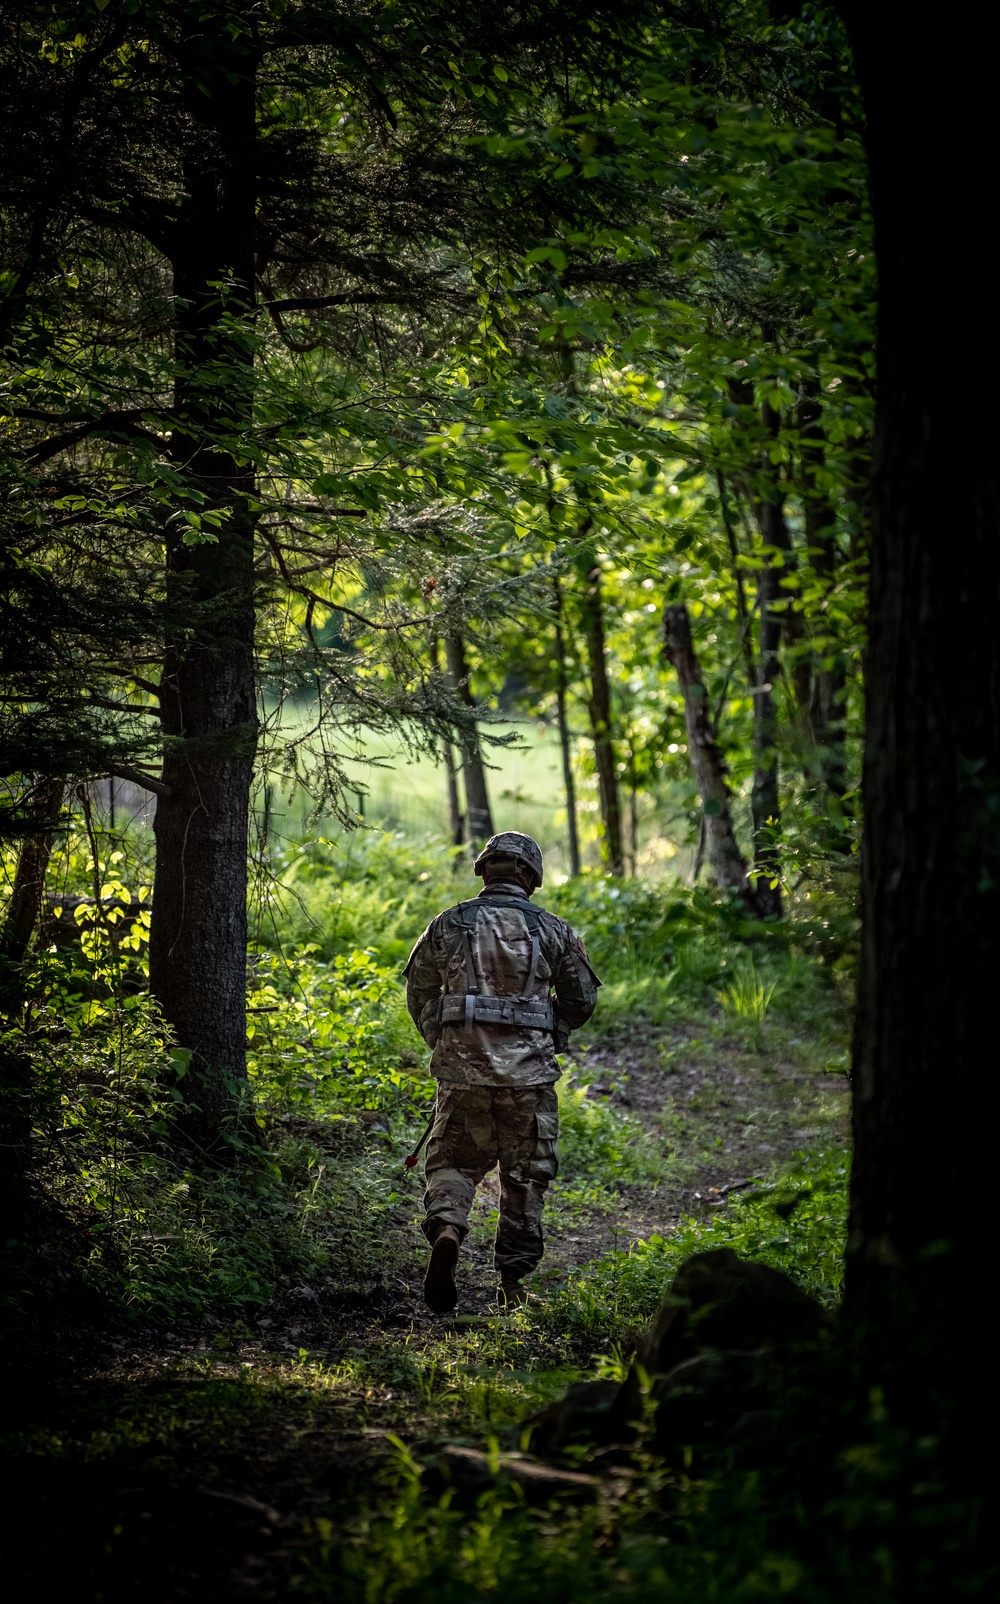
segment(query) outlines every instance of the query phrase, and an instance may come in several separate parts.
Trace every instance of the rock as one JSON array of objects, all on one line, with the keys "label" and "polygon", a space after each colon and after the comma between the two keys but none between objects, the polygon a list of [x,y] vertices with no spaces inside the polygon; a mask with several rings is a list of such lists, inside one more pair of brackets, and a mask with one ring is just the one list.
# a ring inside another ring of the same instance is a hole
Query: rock
[{"label": "rock", "polygon": [[[671,1446],[729,1439],[738,1421],[763,1412],[772,1395],[768,1383],[770,1367],[760,1351],[730,1352],[710,1349],[682,1362],[653,1385],[652,1400],[656,1408],[652,1423],[652,1442],[657,1451],[665,1454]],[[624,1392],[618,1404],[624,1413],[630,1407]]]},{"label": "rock", "polygon": [[531,1428],[530,1447],[534,1453],[559,1453],[569,1446],[587,1441],[598,1447],[634,1444],[645,1429],[651,1429],[652,1445],[663,1454],[673,1446],[722,1440],[738,1432],[739,1422],[752,1416],[758,1423],[768,1417],[792,1353],[818,1336],[827,1322],[823,1309],[783,1273],[723,1249],[694,1255],[682,1265],[662,1306],[642,1337],[624,1383],[575,1383],[562,1398],[525,1423]]},{"label": "rock", "polygon": [[682,1265],[661,1308],[640,1342],[635,1363],[651,1375],[664,1375],[685,1358],[705,1348],[739,1351],[798,1343],[816,1335],[826,1322],[822,1308],[784,1273],[754,1261],[740,1259],[731,1249],[721,1249],[692,1256]]}]

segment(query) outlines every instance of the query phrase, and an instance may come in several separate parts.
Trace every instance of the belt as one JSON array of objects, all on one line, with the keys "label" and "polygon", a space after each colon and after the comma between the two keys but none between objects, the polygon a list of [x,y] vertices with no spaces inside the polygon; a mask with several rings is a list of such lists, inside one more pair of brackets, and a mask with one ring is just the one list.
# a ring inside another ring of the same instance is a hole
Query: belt
[{"label": "belt", "polygon": [[552,1031],[555,1023],[553,1005],[548,1001],[467,994],[447,994],[441,999],[440,1016],[441,1023],[460,1023],[469,1028],[474,1024],[484,1024]]}]

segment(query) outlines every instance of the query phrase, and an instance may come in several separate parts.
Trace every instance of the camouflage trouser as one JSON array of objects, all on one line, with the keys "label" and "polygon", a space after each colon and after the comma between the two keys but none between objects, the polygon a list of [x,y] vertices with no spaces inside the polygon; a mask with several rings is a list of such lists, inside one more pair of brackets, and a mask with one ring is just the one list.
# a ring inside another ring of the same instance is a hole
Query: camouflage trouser
[{"label": "camouflage trouser", "polygon": [[501,1194],[494,1263],[500,1273],[518,1278],[533,1270],[543,1253],[541,1218],[545,1189],[557,1173],[558,1104],[554,1086],[498,1088],[486,1086],[457,1086],[441,1083],[438,1092],[435,1121],[427,1149],[424,1233],[432,1243],[441,1224],[456,1225],[464,1239],[477,1184],[499,1163]]}]

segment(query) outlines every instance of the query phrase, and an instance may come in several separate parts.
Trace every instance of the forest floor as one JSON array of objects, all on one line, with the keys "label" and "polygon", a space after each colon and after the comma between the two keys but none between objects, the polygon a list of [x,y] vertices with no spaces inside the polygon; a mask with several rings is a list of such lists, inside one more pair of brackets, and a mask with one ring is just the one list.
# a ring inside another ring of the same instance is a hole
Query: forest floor
[{"label": "forest floor", "polygon": [[707,1033],[685,1024],[655,1025],[638,1017],[592,1034],[578,1053],[574,1071],[588,1098],[628,1112],[666,1159],[654,1177],[608,1188],[568,1174],[553,1186],[547,1209],[547,1246],[528,1312],[497,1317],[490,1255],[498,1183],[490,1176],[482,1189],[461,1263],[461,1296],[455,1316],[432,1317],[419,1295],[426,1249],[419,1231],[419,1183],[402,1176],[392,1225],[394,1270],[387,1296],[349,1308],[332,1281],[286,1282],[265,1307],[231,1323],[211,1317],[110,1331],[61,1319],[22,1356],[6,1383],[9,1449],[13,1457],[5,1510],[33,1592],[71,1588],[75,1597],[170,1604],[189,1599],[341,1596],[330,1555],[345,1532],[363,1557],[366,1511],[386,1503],[409,1453],[428,1463],[444,1441],[481,1445],[560,1393],[569,1380],[622,1364],[620,1327],[597,1311],[569,1332],[545,1311],[593,1263],[627,1263],[632,1246],[725,1213],[756,1181],[792,1165],[802,1149],[843,1149],[847,1140],[848,1082],[826,1068],[831,1041],[785,1035],[764,1054],[715,1027]]}]

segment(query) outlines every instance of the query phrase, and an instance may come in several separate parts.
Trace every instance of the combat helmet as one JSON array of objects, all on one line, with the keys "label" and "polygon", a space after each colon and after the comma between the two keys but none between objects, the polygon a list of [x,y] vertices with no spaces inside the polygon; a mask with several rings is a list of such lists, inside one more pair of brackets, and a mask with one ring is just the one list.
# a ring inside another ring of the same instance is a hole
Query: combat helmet
[{"label": "combat helmet", "polygon": [[521,861],[535,877],[535,890],[543,883],[543,860],[541,850],[533,838],[519,831],[507,831],[493,835],[487,842],[475,860],[473,867],[476,874],[481,875],[487,862],[496,857],[514,858]]}]

